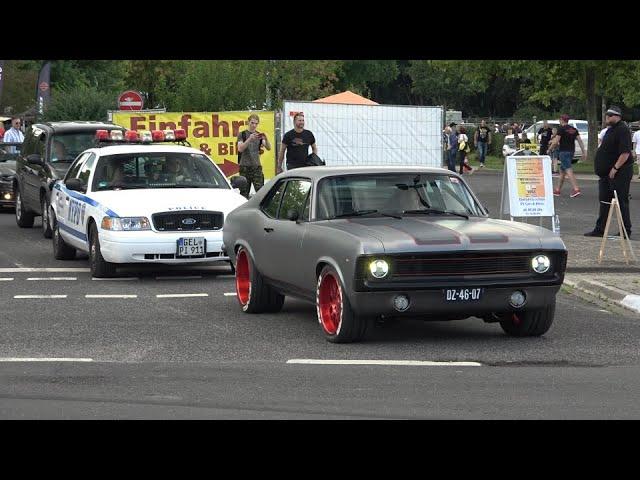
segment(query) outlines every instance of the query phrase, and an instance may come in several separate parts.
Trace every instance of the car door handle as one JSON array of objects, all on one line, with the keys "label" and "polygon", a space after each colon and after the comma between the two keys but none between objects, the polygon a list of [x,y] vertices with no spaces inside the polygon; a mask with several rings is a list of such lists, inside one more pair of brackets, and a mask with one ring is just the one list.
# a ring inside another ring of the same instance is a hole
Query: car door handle
[{"label": "car door handle", "polygon": [[273,228],[269,227],[264,227],[264,231],[268,233],[273,232],[274,230]]}]

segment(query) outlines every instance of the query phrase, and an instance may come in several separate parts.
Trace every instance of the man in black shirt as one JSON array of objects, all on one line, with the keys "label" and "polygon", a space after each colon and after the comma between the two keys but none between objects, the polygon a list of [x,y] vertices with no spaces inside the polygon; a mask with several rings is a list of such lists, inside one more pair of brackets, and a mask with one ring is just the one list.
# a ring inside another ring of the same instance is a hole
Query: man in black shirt
[{"label": "man in black shirt", "polygon": [[306,166],[306,160],[309,153],[308,149],[310,145],[313,153],[317,155],[317,149],[315,137],[311,131],[304,129],[304,115],[301,111],[294,115],[294,129],[286,132],[283,138],[277,161],[277,173],[282,172],[282,164],[285,152],[286,150],[287,164],[287,170]]},{"label": "man in black shirt", "polygon": [[631,226],[629,206],[629,194],[630,184],[633,174],[633,160],[631,156],[631,132],[626,123],[622,121],[621,108],[612,105],[606,112],[606,122],[609,127],[596,154],[594,165],[595,174],[599,176],[599,197],[600,205],[599,216],[594,230],[586,233],[585,236],[602,237],[609,213],[610,203],[616,190],[626,234],[631,235]]},{"label": "man in black shirt", "polygon": [[575,143],[577,140],[582,152],[586,151],[578,130],[573,126],[569,124],[569,115],[563,114],[560,119],[560,125],[557,130],[557,134],[552,140],[550,147],[551,150],[557,149],[560,163],[560,174],[558,186],[553,192],[554,196],[560,196],[565,177],[567,177],[572,185],[573,189],[570,195],[571,199],[581,194],[572,167],[572,160],[575,154]]},{"label": "man in black shirt", "polygon": [[540,155],[547,155],[549,145],[552,135],[552,128],[549,126],[547,121],[545,120],[542,127],[538,130],[537,134],[539,138],[540,144],[540,149],[539,151]]},{"label": "man in black shirt", "polygon": [[480,163],[480,168],[484,168],[485,160],[487,154],[488,146],[491,144],[492,138],[491,130],[486,125],[485,120],[481,120],[481,124],[476,130],[474,136],[474,142],[477,148],[478,152],[478,156]]}]

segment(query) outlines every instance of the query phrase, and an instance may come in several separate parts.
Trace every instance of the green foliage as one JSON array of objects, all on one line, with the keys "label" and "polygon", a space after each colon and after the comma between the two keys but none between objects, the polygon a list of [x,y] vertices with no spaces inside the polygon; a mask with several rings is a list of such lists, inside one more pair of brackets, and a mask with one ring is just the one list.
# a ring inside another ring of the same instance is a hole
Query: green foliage
[{"label": "green foliage", "polygon": [[66,87],[58,88],[52,93],[51,102],[45,112],[43,119],[45,121],[59,121],[63,120],[74,121],[78,120],[85,121],[107,121],[107,110],[113,110],[117,108],[117,94],[115,94],[103,91],[94,86],[79,84],[72,87]]},{"label": "green foliage", "polygon": [[300,61],[296,60],[280,60],[271,63],[271,83],[270,87],[274,92],[275,108],[280,108],[283,100],[291,100],[310,101],[337,93],[336,85],[338,81],[338,76],[342,67],[342,62],[331,60]]},{"label": "green foliage", "polygon": [[175,111],[209,111],[260,110],[264,108],[266,93],[266,69],[267,65],[265,61],[238,61],[225,60],[221,61],[191,61],[182,66],[184,70],[175,83],[175,88],[171,89],[162,84],[165,89],[163,94],[168,108]]},{"label": "green foliage", "polygon": [[39,66],[39,62],[30,61],[8,60],[4,63],[3,73],[4,77],[4,86],[0,106],[0,115],[3,115],[6,107],[9,107],[11,114],[19,114],[35,104],[36,86]]}]

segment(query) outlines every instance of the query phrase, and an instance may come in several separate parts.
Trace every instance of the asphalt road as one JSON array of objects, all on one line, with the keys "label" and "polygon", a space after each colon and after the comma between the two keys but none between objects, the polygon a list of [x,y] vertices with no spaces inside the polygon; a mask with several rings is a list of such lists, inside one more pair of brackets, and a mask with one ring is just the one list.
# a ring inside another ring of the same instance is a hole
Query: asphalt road
[{"label": "asphalt road", "polygon": [[[640,318],[629,313],[611,312],[562,292],[558,297],[555,323],[542,338],[515,339],[505,336],[499,326],[475,318],[452,322],[398,321],[375,326],[362,344],[334,345],[323,340],[312,305],[288,298],[279,314],[250,315],[241,313],[234,295],[234,280],[227,267],[126,268],[115,280],[92,280],[85,257],[70,261],[54,261],[50,241],[43,238],[39,229],[18,229],[11,213],[0,213],[0,418],[67,418],[362,419],[370,418],[445,419],[640,418],[640,348]],[[567,220],[560,225],[574,234],[587,229],[596,185],[583,182],[583,197],[566,200]],[[492,212],[498,211],[500,176],[482,173],[470,176],[470,183]],[[380,360],[445,362],[439,365],[325,365],[286,363],[298,359],[335,360]],[[24,271],[25,268],[81,269],[77,271]],[[93,298],[86,295],[128,295],[132,298]],[[200,296],[173,298],[157,295],[191,294]],[[461,366],[448,362],[476,362],[479,366]],[[21,298],[35,295],[55,295],[61,298]],[[33,362],[25,359],[54,360]],[[561,198],[558,210],[565,207]]]}]

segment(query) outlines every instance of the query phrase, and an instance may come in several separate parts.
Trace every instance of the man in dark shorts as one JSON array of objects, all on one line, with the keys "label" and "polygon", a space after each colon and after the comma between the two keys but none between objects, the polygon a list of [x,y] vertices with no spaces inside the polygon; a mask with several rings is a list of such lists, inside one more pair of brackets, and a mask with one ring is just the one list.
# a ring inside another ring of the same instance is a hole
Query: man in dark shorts
[{"label": "man in dark shorts", "polygon": [[304,115],[301,111],[294,115],[294,129],[287,131],[283,137],[281,147],[278,154],[277,165],[277,173],[282,172],[282,164],[285,152],[286,150],[287,166],[287,170],[306,166],[306,160],[309,153],[309,145],[313,153],[317,155],[317,149],[315,137],[311,131],[304,129]]},{"label": "man in dark shorts", "polygon": [[553,139],[550,148],[558,150],[561,174],[560,172],[558,187],[553,192],[554,196],[560,196],[565,177],[568,177],[573,189],[569,197],[574,198],[581,194],[572,167],[572,162],[575,152],[575,143],[577,140],[582,152],[587,152],[577,129],[569,124],[569,115],[563,114],[560,119],[560,125],[557,130],[557,134]]}]

